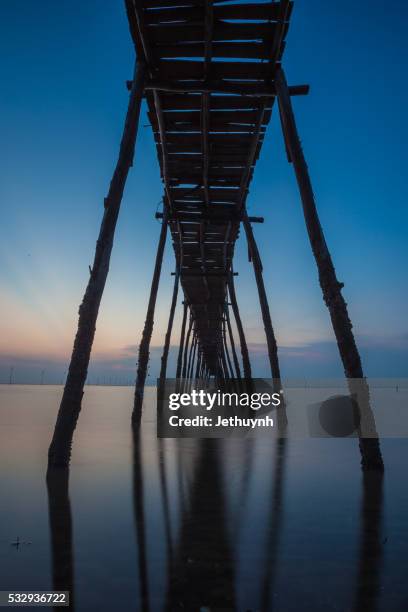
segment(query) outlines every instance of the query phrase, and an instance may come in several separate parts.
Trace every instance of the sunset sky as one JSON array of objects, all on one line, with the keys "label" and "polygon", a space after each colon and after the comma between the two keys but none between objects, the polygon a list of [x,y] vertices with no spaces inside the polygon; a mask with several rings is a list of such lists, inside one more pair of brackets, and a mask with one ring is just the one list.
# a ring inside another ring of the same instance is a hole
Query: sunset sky
[{"label": "sunset sky", "polygon": [[[0,228],[0,383],[8,378],[10,365],[15,367],[16,379],[34,381],[44,367],[52,383],[62,377],[71,351],[79,306],[88,277],[106,194],[118,151],[128,96],[124,81],[131,78],[134,56],[123,1],[33,1],[0,3],[0,122],[2,157],[0,168],[1,223]],[[295,111],[323,225],[355,327],[368,374],[379,376],[408,376],[407,274],[407,199],[406,160],[408,89],[406,82],[408,4],[402,0],[390,4],[383,0],[343,3],[314,0],[296,0],[283,63],[290,84],[310,83],[310,95],[294,99]],[[277,115],[274,111],[247,202],[250,213],[265,216],[266,222],[254,228],[263,262],[273,321],[281,352],[283,375],[341,374],[328,315],[321,297],[292,167],[287,163]],[[133,169],[129,177],[117,229],[109,277],[101,307],[93,353],[91,375],[132,377],[145,314],[159,231],[154,215],[161,202],[162,188],[152,135],[143,107]],[[243,235],[236,249],[237,294],[257,373],[265,375],[264,335],[252,269],[249,263]],[[168,239],[153,336],[153,374],[163,340],[172,289],[174,256]],[[179,305],[172,343],[178,343],[181,309]]]}]

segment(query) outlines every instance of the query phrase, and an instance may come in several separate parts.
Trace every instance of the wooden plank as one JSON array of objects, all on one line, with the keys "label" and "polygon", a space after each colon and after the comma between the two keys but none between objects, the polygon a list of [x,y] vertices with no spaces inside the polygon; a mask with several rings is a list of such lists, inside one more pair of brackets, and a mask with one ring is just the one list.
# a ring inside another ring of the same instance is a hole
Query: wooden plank
[{"label": "wooden plank", "polygon": [[[267,20],[275,21],[279,16],[279,4],[266,3],[238,4],[214,6],[214,15],[216,19],[241,20]],[[177,6],[161,8],[156,10],[145,10],[145,17],[146,24],[159,24],[175,22],[187,22],[187,23],[204,21],[204,14],[203,7],[197,4],[196,6]]]},{"label": "wooden plank", "polygon": [[[227,41],[256,40],[260,41],[265,40],[269,40],[274,37],[275,27],[275,23],[231,23],[224,21],[215,21],[213,33],[213,42]],[[166,24],[168,25],[150,26],[147,27],[147,34],[152,44],[168,44],[176,43],[182,40],[186,42],[204,42],[204,29],[202,25],[180,25]]]},{"label": "wooden plank", "polygon": [[[202,198],[203,194],[203,188],[201,187],[193,189],[175,187],[171,187],[170,190],[175,199],[179,200],[186,197],[193,197]],[[210,194],[213,199],[219,199],[223,198],[230,199],[234,199],[237,194],[239,190],[227,188],[223,189],[216,188],[214,189],[210,189]]]},{"label": "wooden plank", "polygon": [[[164,111],[189,110],[196,110],[201,109],[201,97],[200,93],[194,94],[162,93],[162,107]],[[213,110],[217,109],[232,110],[244,110],[257,108],[258,104],[256,100],[248,97],[225,95],[211,95],[211,107]],[[272,105],[271,100],[269,102],[269,109]]]},{"label": "wooden plank", "polygon": [[[211,146],[215,148],[220,147],[247,147],[251,142],[251,136],[230,134],[226,135],[222,134],[210,134],[210,139],[209,139]],[[193,147],[198,143],[200,143],[200,134],[179,133],[175,134],[166,132],[166,141],[168,145],[182,145],[187,147],[191,146]]]},{"label": "wooden plank", "polygon": [[[254,125],[257,121],[259,115],[258,111],[254,109],[246,110],[237,110],[219,111],[210,109],[210,115],[211,125],[223,125],[233,124]],[[174,113],[164,112],[164,117],[166,126],[174,126],[182,123],[186,123],[190,125],[199,126],[201,114],[199,110],[187,111]],[[264,118],[266,124],[270,119],[271,115],[271,111],[266,111]],[[151,122],[155,121],[156,117],[154,113],[149,112],[148,115]]]},{"label": "wooden plank", "polygon": [[[143,0],[144,13],[146,14],[152,9],[159,9],[163,7],[174,7],[175,5],[180,6],[201,6],[203,1],[204,0]],[[218,2],[221,0],[214,0],[214,2]]]},{"label": "wooden plank", "polygon": [[[268,3],[235,4],[216,6],[214,9],[214,14],[217,19],[264,20],[277,20],[279,17],[279,12],[280,8],[279,3],[275,3],[267,2]],[[292,10],[293,2],[290,3]]]},{"label": "wooden plank", "polygon": [[[226,80],[222,79],[207,81],[202,79],[170,80],[146,80],[145,88],[148,97],[150,91],[158,90],[170,94],[191,94],[208,93],[216,95],[223,94],[252,97],[257,98],[276,98],[276,89],[272,81],[271,83],[268,75],[267,84],[262,80],[244,80],[232,79]],[[291,96],[296,95],[307,95],[309,91],[309,85],[289,86],[289,92]],[[276,63],[274,68],[279,69],[281,64]],[[268,105],[272,105],[273,100],[267,102]]]},{"label": "wooden plank", "polygon": [[[218,42],[212,44],[212,55],[213,59],[225,58],[256,59],[264,60],[270,57],[269,46],[264,43],[256,42]],[[183,42],[178,44],[156,45],[153,47],[160,58],[200,58],[204,57],[204,43],[187,43]]]},{"label": "wooden plank", "polygon": [[[261,80],[266,78],[270,68],[268,64],[256,62],[211,61],[211,76],[212,80],[225,79],[231,79],[250,80],[256,79]],[[166,80],[193,79],[199,78],[203,75],[204,67],[204,62],[200,61],[186,60],[162,60],[157,63],[158,70]]]}]

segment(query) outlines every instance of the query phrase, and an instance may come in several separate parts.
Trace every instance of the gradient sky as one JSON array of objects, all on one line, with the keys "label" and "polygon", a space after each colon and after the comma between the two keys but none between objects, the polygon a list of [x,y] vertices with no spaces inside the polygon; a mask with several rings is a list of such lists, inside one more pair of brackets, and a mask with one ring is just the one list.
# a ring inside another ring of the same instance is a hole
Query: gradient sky
[{"label": "gradient sky", "polygon": [[[0,171],[1,226],[0,231],[0,376],[6,377],[9,365],[52,369],[53,362],[64,368],[71,351],[79,305],[89,273],[106,193],[116,159],[128,97],[124,82],[131,77],[134,57],[123,1],[45,1],[0,2],[0,130],[3,156]],[[406,160],[408,89],[406,81],[408,3],[402,0],[390,4],[384,0],[341,3],[322,0],[296,0],[283,64],[290,84],[310,83],[310,95],[294,99],[295,111],[323,225],[355,327],[369,374],[407,376],[407,201]],[[333,334],[317,280],[292,167],[287,163],[277,116],[274,112],[247,202],[250,213],[266,217],[265,225],[255,225],[275,329],[281,351],[284,374],[312,367],[319,372],[342,373],[332,344]],[[131,373],[143,325],[159,230],[154,214],[161,201],[162,189],[151,131],[143,108],[133,170],[129,176],[116,234],[110,273],[102,303],[93,353],[93,363]],[[243,236],[237,246],[235,267],[238,298],[255,361],[264,353],[264,336],[253,276]],[[152,343],[155,348],[162,344],[172,288],[173,254],[168,240]],[[180,307],[172,341],[178,341]]]}]

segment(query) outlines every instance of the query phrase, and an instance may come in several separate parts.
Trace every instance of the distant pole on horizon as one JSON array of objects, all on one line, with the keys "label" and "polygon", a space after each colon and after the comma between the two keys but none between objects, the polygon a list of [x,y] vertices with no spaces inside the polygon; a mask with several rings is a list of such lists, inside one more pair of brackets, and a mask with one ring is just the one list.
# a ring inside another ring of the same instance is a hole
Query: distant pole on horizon
[{"label": "distant pole on horizon", "polygon": [[15,366],[11,366],[10,369],[9,379],[9,383],[10,385],[13,384],[14,367]]}]

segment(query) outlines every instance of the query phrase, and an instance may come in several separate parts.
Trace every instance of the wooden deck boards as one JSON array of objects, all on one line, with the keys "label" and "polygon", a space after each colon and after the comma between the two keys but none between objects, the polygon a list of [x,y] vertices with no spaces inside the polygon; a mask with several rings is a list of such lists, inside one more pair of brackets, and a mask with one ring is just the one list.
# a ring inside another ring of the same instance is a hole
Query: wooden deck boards
[{"label": "wooden deck boards", "polygon": [[[283,52],[292,6],[291,2],[255,2],[243,4],[225,4],[195,0],[179,2],[167,0],[126,1],[130,28],[138,56],[146,62],[151,84],[165,83],[168,89],[185,88],[185,93],[148,89],[146,93],[149,119],[152,127],[165,189],[164,204],[169,210],[169,224],[182,287],[193,317],[195,330],[208,367],[214,371],[218,358],[227,291],[227,282],[249,186],[272,112],[274,96],[258,97],[257,92],[273,87],[274,74]],[[211,91],[211,87],[230,89],[241,92],[228,95]],[[210,90],[205,93],[188,93],[201,88]]]}]

